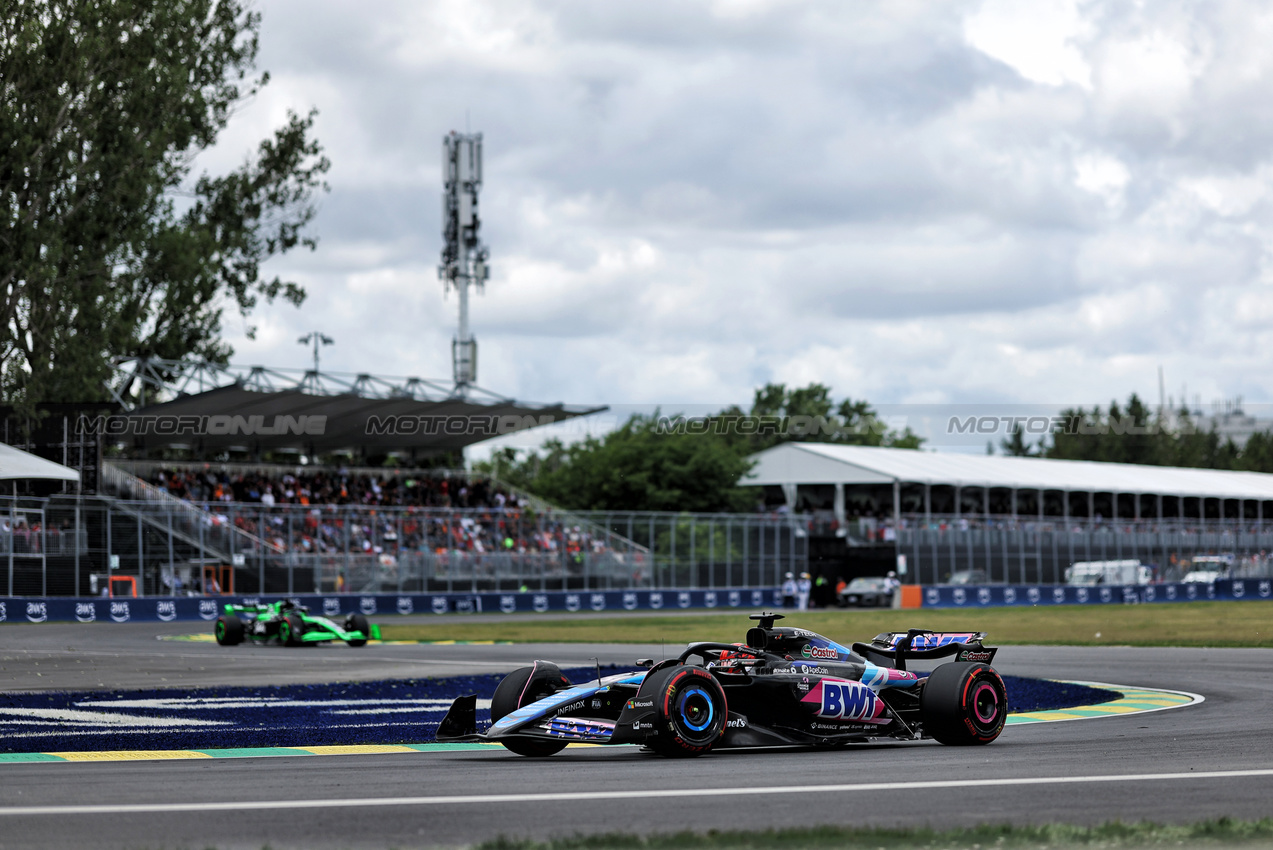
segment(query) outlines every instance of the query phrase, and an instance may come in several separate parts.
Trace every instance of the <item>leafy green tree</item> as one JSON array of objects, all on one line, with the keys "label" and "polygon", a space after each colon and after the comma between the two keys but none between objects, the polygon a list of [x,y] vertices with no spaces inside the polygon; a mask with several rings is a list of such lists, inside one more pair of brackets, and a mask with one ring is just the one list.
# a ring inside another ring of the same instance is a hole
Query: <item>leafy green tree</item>
[{"label": "leafy green tree", "polygon": [[223,361],[232,353],[219,339],[223,308],[230,303],[245,315],[261,301],[279,297],[298,305],[305,294],[295,283],[261,277],[261,264],[270,257],[315,242],[303,234],[329,164],[310,134],[315,114],[293,115],[238,169],[226,175],[192,175],[196,154],[212,145],[236,108],[268,81],[268,73],[253,77],[260,17],[235,0],[0,0],[0,191],[6,222],[0,234],[0,382],[6,399],[28,408],[46,401],[88,401],[102,398],[111,355],[198,356]]}]

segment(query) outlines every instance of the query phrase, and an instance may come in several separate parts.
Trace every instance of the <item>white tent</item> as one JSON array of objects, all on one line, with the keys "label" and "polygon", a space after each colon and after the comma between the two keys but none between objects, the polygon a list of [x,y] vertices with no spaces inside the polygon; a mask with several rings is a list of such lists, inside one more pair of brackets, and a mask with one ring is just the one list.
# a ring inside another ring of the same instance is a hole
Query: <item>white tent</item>
[{"label": "white tent", "polygon": [[777,485],[792,488],[797,485],[828,484],[915,484],[943,486],[1176,496],[1264,501],[1273,500],[1273,474],[1096,462],[930,452],[912,450],[811,443],[786,443],[751,456],[757,462],[751,474],[739,482],[745,485]]},{"label": "white tent", "polygon": [[80,474],[75,470],[20,450],[6,444],[0,443],[0,480],[27,479],[62,480],[79,482]]}]

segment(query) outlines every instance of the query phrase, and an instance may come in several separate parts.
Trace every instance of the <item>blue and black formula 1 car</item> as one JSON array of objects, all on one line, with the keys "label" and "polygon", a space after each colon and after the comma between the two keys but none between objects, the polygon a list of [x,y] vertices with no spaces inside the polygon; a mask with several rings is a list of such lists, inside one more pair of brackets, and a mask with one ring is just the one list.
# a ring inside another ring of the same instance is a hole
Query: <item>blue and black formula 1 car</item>
[{"label": "blue and black formula 1 car", "polygon": [[[851,649],[810,631],[773,625],[783,615],[766,612],[750,616],[760,624],[748,630],[745,643],[694,643],[673,660],[638,662],[647,672],[620,674],[575,687],[553,663],[540,661],[509,674],[496,689],[491,702],[492,725],[484,734],[477,731],[475,694],[457,698],[439,727],[437,741],[494,741],[523,756],[548,756],[572,742],[643,745],[664,756],[698,756],[715,748],[805,745],[833,746],[882,737],[909,740],[929,737],[947,745],[980,745],[997,739],[1008,715],[1005,683],[990,664],[997,649],[983,646],[984,633],[936,633],[918,629],[879,635],[869,643],[854,643]],[[924,678],[906,669],[908,661],[926,662],[953,657]]]}]

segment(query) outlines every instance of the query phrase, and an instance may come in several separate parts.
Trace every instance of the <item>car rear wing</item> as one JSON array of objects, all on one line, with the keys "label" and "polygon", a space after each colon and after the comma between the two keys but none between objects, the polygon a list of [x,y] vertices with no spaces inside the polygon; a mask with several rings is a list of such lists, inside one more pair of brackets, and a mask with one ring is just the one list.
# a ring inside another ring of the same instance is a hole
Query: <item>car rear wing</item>
[{"label": "car rear wing", "polygon": [[983,662],[990,663],[998,649],[982,645],[987,633],[981,632],[936,632],[919,629],[911,629],[906,632],[892,632],[879,634],[869,643],[856,642],[851,649],[869,662],[881,666],[906,670],[906,659],[927,660],[954,656],[957,661]]}]

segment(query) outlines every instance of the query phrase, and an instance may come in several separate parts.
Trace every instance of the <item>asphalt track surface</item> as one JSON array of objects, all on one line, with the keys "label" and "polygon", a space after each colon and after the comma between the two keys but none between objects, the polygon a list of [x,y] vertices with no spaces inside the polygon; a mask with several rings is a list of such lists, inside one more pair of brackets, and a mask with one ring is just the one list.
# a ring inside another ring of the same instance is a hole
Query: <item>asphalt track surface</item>
[{"label": "asphalt track surface", "polygon": [[[681,762],[661,759],[627,747],[570,748],[544,761],[517,757],[498,748],[403,754],[90,763],[0,764],[0,847],[372,847],[461,846],[500,835],[544,837],[581,833],[773,828],[822,824],[943,827],[991,823],[1136,821],[1181,822],[1224,816],[1251,818],[1273,816],[1273,650],[1251,649],[1006,647],[995,663],[1004,673],[1190,691],[1207,697],[1201,705],[1147,714],[1011,727],[990,747],[953,748],[927,742],[855,745],[842,750],[734,751]],[[464,671],[500,672],[539,656],[572,664],[621,663],[663,652],[661,647],[553,645],[372,645],[358,650],[337,646],[298,650],[157,641],[157,634],[197,631],[191,624],[47,625],[0,629],[0,681],[17,690],[255,684],[443,675]]]}]

